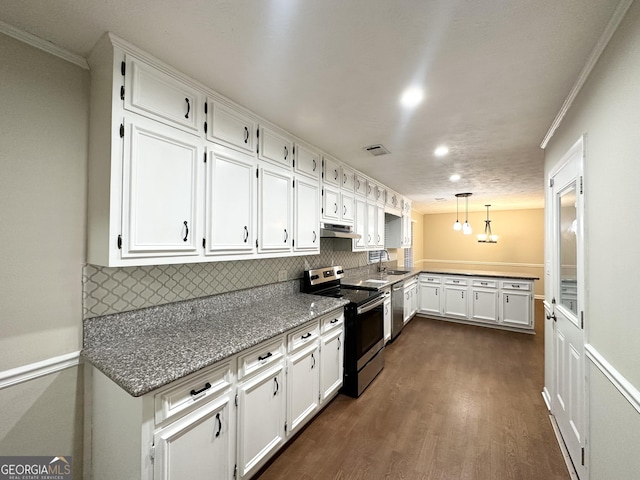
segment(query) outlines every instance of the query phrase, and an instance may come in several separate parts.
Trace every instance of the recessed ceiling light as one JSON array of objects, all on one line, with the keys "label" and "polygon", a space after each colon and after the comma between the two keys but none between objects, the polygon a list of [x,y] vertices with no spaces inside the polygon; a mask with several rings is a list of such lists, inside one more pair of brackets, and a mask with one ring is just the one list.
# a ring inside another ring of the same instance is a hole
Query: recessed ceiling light
[{"label": "recessed ceiling light", "polygon": [[422,89],[417,87],[411,87],[403,92],[401,99],[401,103],[406,107],[414,107],[418,105],[422,101],[424,97],[424,93]]},{"label": "recessed ceiling light", "polygon": [[448,147],[447,147],[443,145],[438,147],[437,147],[434,152],[434,155],[438,157],[441,157],[447,155],[449,151]]},{"label": "recessed ceiling light", "polygon": [[460,180],[461,176],[458,174],[454,174],[449,177],[449,179],[450,181],[455,182]]}]

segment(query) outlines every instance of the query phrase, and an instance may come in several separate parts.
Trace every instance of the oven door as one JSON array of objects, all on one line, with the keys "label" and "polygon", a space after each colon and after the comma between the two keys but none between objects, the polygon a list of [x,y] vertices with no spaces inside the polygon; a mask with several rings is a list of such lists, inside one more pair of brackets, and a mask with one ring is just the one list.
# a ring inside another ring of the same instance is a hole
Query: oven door
[{"label": "oven door", "polygon": [[384,301],[384,296],[381,296],[373,301],[358,308],[356,317],[354,323],[355,331],[356,347],[355,356],[357,360],[357,371],[361,370],[380,350],[384,345],[383,317]]}]

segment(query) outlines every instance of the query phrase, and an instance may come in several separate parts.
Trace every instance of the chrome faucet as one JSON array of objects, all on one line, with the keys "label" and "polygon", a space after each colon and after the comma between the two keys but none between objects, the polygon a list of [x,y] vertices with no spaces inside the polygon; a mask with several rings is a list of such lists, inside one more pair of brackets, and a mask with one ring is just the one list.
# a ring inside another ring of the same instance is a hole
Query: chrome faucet
[{"label": "chrome faucet", "polygon": [[385,249],[384,249],[380,251],[379,260],[378,272],[381,273],[386,271],[386,267],[383,268],[382,265],[382,259],[383,253],[387,255],[386,256],[387,261],[391,261],[390,260],[389,252]]}]

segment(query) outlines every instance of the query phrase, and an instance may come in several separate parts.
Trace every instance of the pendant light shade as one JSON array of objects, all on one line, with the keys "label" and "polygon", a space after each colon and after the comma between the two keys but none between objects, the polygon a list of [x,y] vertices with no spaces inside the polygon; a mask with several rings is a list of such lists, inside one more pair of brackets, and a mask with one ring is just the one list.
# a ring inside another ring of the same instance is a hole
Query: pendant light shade
[{"label": "pendant light shade", "polygon": [[492,233],[491,226],[491,222],[489,218],[489,207],[492,205],[485,205],[487,212],[487,217],[485,221],[485,228],[483,233],[478,234],[477,238],[479,243],[497,243],[498,239],[498,236]]},{"label": "pendant light shade", "polygon": [[472,231],[471,227],[468,221],[468,197],[472,195],[472,193],[459,193],[455,195],[457,200],[462,197],[465,198],[466,203],[465,214],[465,221],[462,226],[458,220],[458,218],[454,224],[454,230],[458,231],[462,230],[463,234],[470,235]]}]

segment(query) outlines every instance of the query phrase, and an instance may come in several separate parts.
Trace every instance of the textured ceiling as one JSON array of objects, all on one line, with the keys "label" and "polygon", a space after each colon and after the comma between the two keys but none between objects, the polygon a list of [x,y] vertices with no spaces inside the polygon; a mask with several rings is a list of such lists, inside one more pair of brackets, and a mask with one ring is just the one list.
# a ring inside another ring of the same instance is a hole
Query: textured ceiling
[{"label": "textured ceiling", "polygon": [[[469,201],[470,210],[482,210],[485,203],[492,203],[492,209],[539,208],[543,206],[543,151],[538,147],[615,10],[618,0],[322,0],[48,0],[0,0],[0,20],[85,57],[102,34],[108,30],[411,198],[422,213],[455,211],[455,192],[474,192]],[[416,84],[425,89],[425,100],[410,112],[398,103],[403,89]],[[362,147],[381,142],[392,154],[373,158]],[[449,145],[450,153],[444,158],[435,158],[432,151],[440,144]],[[463,177],[455,184],[448,179],[455,172]]]}]

